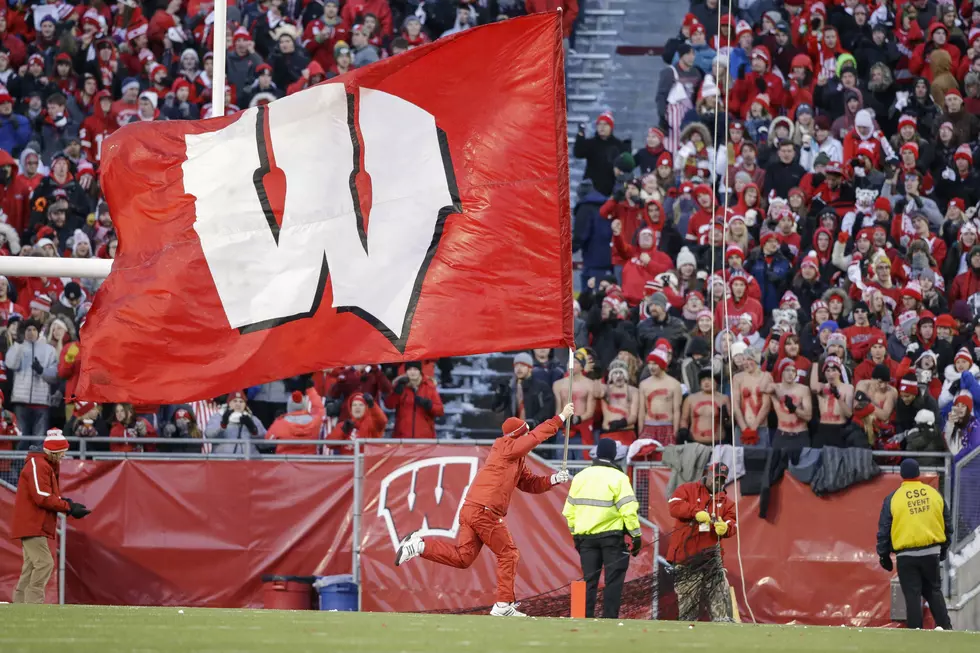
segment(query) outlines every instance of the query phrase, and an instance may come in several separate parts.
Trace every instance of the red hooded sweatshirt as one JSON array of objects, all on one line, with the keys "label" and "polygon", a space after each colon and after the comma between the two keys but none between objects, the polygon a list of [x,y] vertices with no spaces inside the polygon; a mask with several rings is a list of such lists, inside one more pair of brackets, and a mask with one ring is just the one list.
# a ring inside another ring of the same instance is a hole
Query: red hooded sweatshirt
[{"label": "red hooded sweatshirt", "polygon": [[[306,390],[306,396],[309,401],[310,408],[287,413],[276,419],[266,432],[265,439],[270,440],[315,440],[319,439],[324,420],[325,411],[323,402],[314,387]],[[317,451],[317,445],[287,444],[278,444],[275,454],[316,455]]]},{"label": "red hooded sweatshirt", "polygon": [[87,160],[97,167],[101,159],[102,141],[117,128],[118,124],[103,111],[101,104],[101,98],[111,98],[111,93],[106,90],[100,90],[95,94],[93,114],[84,119],[80,128],[79,137]]},{"label": "red hooded sweatshirt", "polygon": [[[614,237],[613,243],[617,252],[626,262],[623,268],[622,279],[623,294],[629,306],[636,306],[642,301],[645,295],[645,287],[646,283],[655,279],[658,275],[673,269],[673,262],[668,255],[652,247],[645,249],[638,245],[634,246],[627,243],[622,233],[621,234]],[[640,238],[645,234],[649,234],[650,238],[655,240],[655,234],[652,229],[645,227],[640,232]],[[642,254],[649,255],[649,260],[645,265],[641,259]]]}]

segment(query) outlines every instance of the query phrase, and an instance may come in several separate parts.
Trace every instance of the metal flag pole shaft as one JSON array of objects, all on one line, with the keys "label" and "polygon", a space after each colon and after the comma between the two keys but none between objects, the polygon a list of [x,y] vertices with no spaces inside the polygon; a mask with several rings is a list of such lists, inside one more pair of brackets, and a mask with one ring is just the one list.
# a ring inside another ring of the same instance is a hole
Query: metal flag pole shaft
[{"label": "metal flag pole shaft", "polygon": [[[571,420],[575,416],[570,416],[565,423],[565,428],[563,453],[561,469],[566,471],[567,467]],[[572,397],[574,372],[575,349],[569,349],[569,360],[568,364],[569,376],[568,399],[568,403],[573,403]]]},{"label": "metal flag pole shaft", "polygon": [[220,117],[225,115],[225,90],[227,43],[227,0],[216,0],[214,8],[215,15],[214,28],[214,69],[212,93],[212,117]]}]

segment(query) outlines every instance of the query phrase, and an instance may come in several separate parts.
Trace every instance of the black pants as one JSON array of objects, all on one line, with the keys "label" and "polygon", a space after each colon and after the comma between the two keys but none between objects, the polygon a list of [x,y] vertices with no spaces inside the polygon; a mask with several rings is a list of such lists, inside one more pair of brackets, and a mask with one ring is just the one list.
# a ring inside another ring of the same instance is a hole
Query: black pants
[{"label": "black pants", "polygon": [[921,597],[927,601],[937,625],[947,630],[952,629],[941,587],[940,561],[938,554],[924,556],[896,556],[898,576],[906,604],[907,614],[907,626],[911,629],[922,628],[923,620]]},{"label": "black pants", "polygon": [[599,583],[600,571],[605,570],[605,584],[603,602],[603,618],[618,618],[624,581],[629,563],[629,552],[626,546],[623,533],[613,533],[600,537],[576,538],[576,547],[580,555],[582,569],[586,582],[586,617],[591,618],[595,617],[595,607]]}]

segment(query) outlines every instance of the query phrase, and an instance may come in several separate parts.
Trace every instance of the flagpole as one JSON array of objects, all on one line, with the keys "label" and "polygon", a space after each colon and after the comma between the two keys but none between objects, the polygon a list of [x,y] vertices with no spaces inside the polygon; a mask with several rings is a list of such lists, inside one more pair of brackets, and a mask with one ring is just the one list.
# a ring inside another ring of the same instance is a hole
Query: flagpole
[{"label": "flagpole", "polygon": [[222,117],[225,113],[225,93],[227,42],[227,0],[216,0],[214,8],[215,15],[214,28],[214,72],[212,90],[212,106],[211,117]]},{"label": "flagpole", "polygon": [[[563,470],[567,469],[568,452],[569,444],[571,422],[574,416],[573,414],[566,420],[565,425],[563,456],[561,468]],[[568,403],[573,403],[572,396],[573,387],[575,350],[571,347],[569,350],[569,360],[568,364],[569,376]]]}]

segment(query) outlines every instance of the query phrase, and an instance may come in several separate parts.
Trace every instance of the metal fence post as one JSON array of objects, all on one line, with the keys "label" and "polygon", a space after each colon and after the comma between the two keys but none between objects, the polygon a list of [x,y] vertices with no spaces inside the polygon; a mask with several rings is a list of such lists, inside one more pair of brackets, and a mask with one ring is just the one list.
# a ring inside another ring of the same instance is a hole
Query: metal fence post
[{"label": "metal fence post", "polygon": [[59,513],[58,518],[61,533],[58,549],[58,595],[59,605],[65,605],[65,580],[66,558],[67,519],[64,513]]},{"label": "metal fence post", "polygon": [[653,580],[652,578],[652,611],[651,616],[653,620],[659,620],[659,547],[660,531],[659,526],[654,525],[653,549],[652,554]]},{"label": "metal fence post", "polygon": [[360,440],[354,440],[353,483],[352,538],[352,572],[353,582],[357,585],[358,599],[358,611],[361,611],[362,599],[362,589],[360,569],[361,524],[362,496],[363,453]]}]

